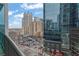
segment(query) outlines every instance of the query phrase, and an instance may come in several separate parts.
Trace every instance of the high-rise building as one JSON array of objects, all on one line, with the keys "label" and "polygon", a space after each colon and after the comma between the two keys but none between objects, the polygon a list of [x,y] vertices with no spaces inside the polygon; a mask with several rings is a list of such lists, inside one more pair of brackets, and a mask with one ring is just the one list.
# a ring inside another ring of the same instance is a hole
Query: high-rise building
[{"label": "high-rise building", "polygon": [[[52,15],[52,11],[50,11],[54,9],[53,8],[52,6],[54,5],[55,8],[55,4],[48,4],[44,4],[44,36],[45,40],[49,40],[59,42],[63,43],[62,44],[61,48],[62,46],[61,50],[64,52],[65,52],[66,55],[71,55],[70,52],[70,51],[74,52],[71,50],[70,50],[72,46],[72,42],[70,42],[74,40],[69,38],[73,38],[72,37],[73,34],[71,34],[77,30],[77,27],[79,27],[79,19],[78,14],[79,16],[78,12],[79,14],[78,8],[79,10],[78,4],[79,6],[79,4],[75,3],[61,3],[60,5],[59,3],[60,9],[59,8],[60,13],[59,11],[57,18],[57,24],[60,26],[58,28],[59,32],[54,32],[52,30],[48,30],[49,27],[51,27],[46,25],[50,25],[49,23],[52,23],[50,22],[47,24],[46,22],[49,18],[50,19],[54,20],[50,17],[55,15]],[[71,33],[71,29],[74,28],[76,29]],[[54,43],[53,42],[48,45],[52,46],[50,44]],[[55,44],[55,48],[58,48],[56,46]],[[59,37],[57,34],[59,33]],[[47,46],[45,43],[46,47],[47,47]],[[45,42],[46,43],[49,41]],[[75,51],[76,49],[73,50]],[[75,45],[73,46],[75,47]]]},{"label": "high-rise building", "polygon": [[79,28],[71,28],[70,31],[70,47],[71,55],[74,56],[79,56]]},{"label": "high-rise building", "polygon": [[22,20],[22,25],[23,31],[25,35],[30,35],[31,37],[32,33],[32,14],[25,14],[24,12],[24,16]]},{"label": "high-rise building", "polygon": [[[61,49],[61,37],[59,32],[52,29],[56,29],[57,27],[57,15],[60,13],[58,12],[59,8],[58,10],[59,4],[54,4],[52,3],[48,4],[50,3],[45,3],[43,9],[44,7],[44,14],[43,12],[44,16],[44,40],[45,38],[44,42],[44,46],[46,51],[52,51],[50,50],[55,49],[56,51],[56,49],[60,51]],[[57,9],[54,9],[55,8]],[[55,11],[55,12],[54,13],[54,11]]]},{"label": "high-rise building", "polygon": [[57,31],[60,32],[60,14],[58,14],[57,19]]},{"label": "high-rise building", "polygon": [[61,3],[60,6],[60,23],[61,37],[62,41],[63,45],[62,43],[62,48],[70,49],[69,48],[69,43],[70,45],[69,40],[69,32],[70,28],[76,27],[76,22],[78,19],[78,8],[76,3]]},{"label": "high-rise building", "polygon": [[59,28],[58,26],[58,22],[52,22],[53,31],[58,32]]},{"label": "high-rise building", "polygon": [[[74,15],[72,15],[76,17],[76,21],[74,18],[73,24],[75,21],[75,26],[70,28],[69,32],[70,34],[69,38],[70,40],[70,47],[71,55],[75,56],[79,56],[79,45],[78,47],[79,43],[79,37],[78,39],[79,35],[79,4],[77,2],[76,5],[76,10],[77,8],[76,12],[74,11],[73,13]],[[74,14],[74,13],[75,13],[76,14]],[[73,17],[72,16],[72,18],[73,18]]]},{"label": "high-rise building", "polygon": [[41,21],[41,18],[35,17],[33,23],[33,29],[32,27],[33,31],[33,36],[38,37],[43,37],[43,32],[44,28],[43,30],[44,26],[43,28],[44,24],[42,19]]}]

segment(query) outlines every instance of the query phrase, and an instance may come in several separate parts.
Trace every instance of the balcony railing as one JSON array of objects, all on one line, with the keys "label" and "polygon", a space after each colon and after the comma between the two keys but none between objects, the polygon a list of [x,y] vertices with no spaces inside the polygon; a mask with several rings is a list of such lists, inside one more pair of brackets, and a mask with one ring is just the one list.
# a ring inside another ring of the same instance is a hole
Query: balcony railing
[{"label": "balcony railing", "polygon": [[8,35],[3,35],[5,34],[0,33],[2,37],[2,42],[1,46],[5,56],[24,56],[24,54],[22,52],[14,42]]}]

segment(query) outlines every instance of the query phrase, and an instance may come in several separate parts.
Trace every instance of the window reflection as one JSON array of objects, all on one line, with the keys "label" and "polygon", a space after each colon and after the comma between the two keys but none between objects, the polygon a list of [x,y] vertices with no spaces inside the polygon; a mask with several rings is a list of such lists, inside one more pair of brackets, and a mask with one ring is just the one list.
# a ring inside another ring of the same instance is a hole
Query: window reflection
[{"label": "window reflection", "polygon": [[3,41],[4,43],[4,36],[1,34],[5,32],[5,28],[4,21],[4,5],[2,4],[0,4],[0,55],[3,55],[4,54],[3,49],[4,45]]}]

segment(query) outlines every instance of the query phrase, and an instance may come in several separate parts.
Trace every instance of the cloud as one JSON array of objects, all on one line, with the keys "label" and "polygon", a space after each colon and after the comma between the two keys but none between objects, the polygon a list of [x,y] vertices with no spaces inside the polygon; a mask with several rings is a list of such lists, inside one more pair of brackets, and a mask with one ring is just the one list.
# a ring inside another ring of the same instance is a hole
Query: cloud
[{"label": "cloud", "polygon": [[9,21],[9,28],[21,28],[22,26],[22,12],[21,14],[13,15],[12,19],[9,19],[13,21]]},{"label": "cloud", "polygon": [[8,14],[10,16],[19,11],[17,10],[13,11],[9,11]]},{"label": "cloud", "polygon": [[23,13],[18,14],[14,15],[15,18],[23,18]]},{"label": "cloud", "polygon": [[9,28],[21,28],[22,26],[21,21],[16,20],[18,21],[14,20],[13,21],[12,23],[9,23]]},{"label": "cloud", "polygon": [[10,22],[9,24],[9,28],[12,28],[12,24]]},{"label": "cloud", "polygon": [[[38,14],[40,14],[40,12],[43,7],[43,4],[42,3],[38,3],[38,4],[37,3],[23,3],[23,4],[20,4],[20,6],[18,10],[16,6],[16,9],[14,9],[13,10],[11,9],[11,10],[9,10],[8,15],[9,15],[9,20],[11,20],[9,21],[9,28],[21,28],[22,27],[22,18],[23,18],[23,12],[26,12],[27,10],[31,10],[31,12],[33,12],[33,15],[37,16]],[[13,8],[13,7],[10,7],[10,8]],[[20,9],[20,11],[19,10]],[[33,10],[33,11],[32,11]],[[35,11],[34,10],[35,10]]]},{"label": "cloud", "polygon": [[43,4],[41,3],[36,4],[36,3],[31,4],[23,3],[21,6],[21,8],[26,9],[24,10],[31,9],[36,9],[43,8]]},{"label": "cloud", "polygon": [[8,13],[9,16],[13,14],[12,10],[11,12],[10,10]]}]

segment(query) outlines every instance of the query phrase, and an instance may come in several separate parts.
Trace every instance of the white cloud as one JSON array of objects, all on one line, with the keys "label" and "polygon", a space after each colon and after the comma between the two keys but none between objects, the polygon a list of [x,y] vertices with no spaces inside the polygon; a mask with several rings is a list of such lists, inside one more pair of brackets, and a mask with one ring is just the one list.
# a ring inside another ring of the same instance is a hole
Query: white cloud
[{"label": "white cloud", "polygon": [[8,14],[10,16],[19,11],[17,10],[13,11],[9,11]]},{"label": "white cloud", "polygon": [[12,26],[11,22],[9,25],[9,28],[13,27]]},{"label": "white cloud", "polygon": [[[23,16],[19,16],[13,15],[12,21],[13,22],[9,23],[9,28],[21,28],[22,26],[22,18],[21,17]],[[15,18],[15,16],[16,16],[16,17]]]},{"label": "white cloud", "polygon": [[15,18],[23,18],[23,13],[18,14],[14,15]]},{"label": "white cloud", "polygon": [[8,14],[9,16],[13,14],[13,11],[9,11]]},{"label": "white cloud", "polygon": [[18,21],[13,21],[13,22],[9,24],[9,28],[21,28],[22,26],[21,22],[20,21],[16,22]]},{"label": "white cloud", "polygon": [[36,9],[43,8],[43,4],[41,3],[35,4],[31,4],[23,3],[21,6],[21,8],[26,9],[24,10],[29,9]]}]

